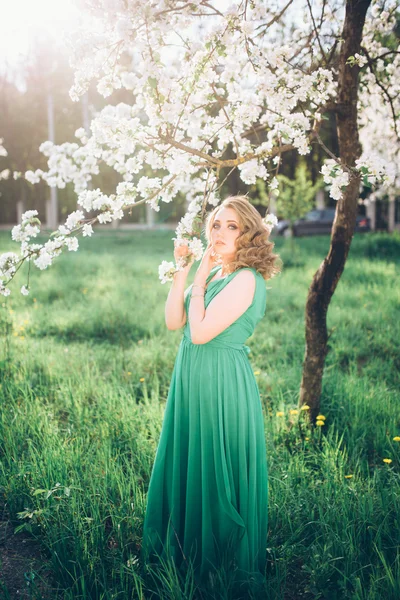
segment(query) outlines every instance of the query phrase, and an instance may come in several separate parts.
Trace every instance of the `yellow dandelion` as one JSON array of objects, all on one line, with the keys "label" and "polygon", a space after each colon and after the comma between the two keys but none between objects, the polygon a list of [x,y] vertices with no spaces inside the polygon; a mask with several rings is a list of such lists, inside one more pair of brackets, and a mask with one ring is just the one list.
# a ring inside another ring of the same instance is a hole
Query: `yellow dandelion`
[{"label": "yellow dandelion", "polygon": [[325,420],[326,418],[324,415],[320,414],[315,418],[320,419],[321,419]]},{"label": "yellow dandelion", "polygon": [[395,436],[393,439],[393,441],[400,442],[400,436]]},{"label": "yellow dandelion", "polygon": [[348,474],[348,475],[343,476],[346,478],[351,478],[354,476],[352,474]]},{"label": "yellow dandelion", "polygon": [[20,336],[21,341],[23,339],[25,339],[25,336]]},{"label": "yellow dandelion", "polygon": [[292,409],[289,411],[291,415],[292,413],[293,415],[298,414],[299,411],[296,409]]},{"label": "yellow dandelion", "polygon": [[324,426],[325,424],[323,420],[317,420],[316,423],[317,426]]},{"label": "yellow dandelion", "polygon": [[131,375],[132,373],[131,372],[127,372],[127,375]]},{"label": "yellow dandelion", "polygon": [[18,332],[16,331],[14,331],[13,334],[13,336],[18,336]]},{"label": "yellow dandelion", "polygon": [[310,406],[306,404],[305,404],[301,406],[300,410],[304,411],[305,410],[309,410],[310,408]]},{"label": "yellow dandelion", "polygon": [[284,412],[282,411],[278,411],[276,414],[277,418],[278,417],[284,416]]},{"label": "yellow dandelion", "polygon": [[138,381],[143,382],[145,381],[145,378],[141,377],[143,378],[139,378],[141,379]]},{"label": "yellow dandelion", "polygon": [[254,375],[259,375],[260,373],[260,371],[256,371],[255,370]]},{"label": "yellow dandelion", "polygon": [[9,309],[9,313],[12,313],[10,314],[14,313],[14,310],[13,309]]},{"label": "yellow dandelion", "polygon": [[33,298],[33,302],[35,302],[36,304],[37,300],[36,298],[35,298]]},{"label": "yellow dandelion", "polygon": [[309,437],[305,437],[305,439],[307,442],[310,438]]},{"label": "yellow dandelion", "polygon": [[384,462],[388,464],[392,463],[392,459],[388,458],[384,458],[383,461]]},{"label": "yellow dandelion", "polygon": [[27,319],[23,321],[24,324],[28,324],[29,323],[29,319],[28,321]]},{"label": "yellow dandelion", "polygon": [[86,294],[88,290],[87,288],[84,288],[82,291],[83,294]]}]

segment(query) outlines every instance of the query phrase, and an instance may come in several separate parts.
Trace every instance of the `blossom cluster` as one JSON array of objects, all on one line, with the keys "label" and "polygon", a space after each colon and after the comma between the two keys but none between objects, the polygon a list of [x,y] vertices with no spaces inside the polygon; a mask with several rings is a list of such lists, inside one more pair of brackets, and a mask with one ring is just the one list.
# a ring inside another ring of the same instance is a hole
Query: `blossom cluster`
[{"label": "blossom cluster", "polygon": [[323,176],[325,182],[330,186],[329,193],[332,198],[336,200],[341,200],[344,189],[348,186],[349,181],[349,175],[348,171],[344,171],[341,165],[337,163],[334,159],[327,159],[323,165],[320,172]]},{"label": "blossom cluster", "polygon": [[[290,31],[291,19],[276,0],[266,3],[246,3],[246,9],[236,0],[224,8],[209,0],[178,4],[173,0],[142,2],[138,0],[99,0],[90,6],[93,28],[89,31],[78,30],[71,38],[72,60],[75,77],[70,96],[77,101],[94,79],[101,95],[108,97],[116,90],[123,89],[132,94],[132,102],[109,104],[92,119],[89,133],[80,127],[75,133],[78,142],[57,145],[47,140],[39,148],[47,158],[48,170],[27,170],[23,177],[33,185],[43,179],[50,186],[62,188],[71,182],[78,197],[78,207],[55,232],[55,238],[43,245],[29,244],[37,229],[37,223],[26,219],[13,234],[15,241],[21,242],[21,260],[32,258],[37,268],[46,269],[64,248],[74,251],[78,248],[77,232],[92,236],[94,222],[107,223],[121,219],[127,209],[145,203],[155,211],[160,211],[160,202],[171,202],[180,195],[186,199],[187,212],[178,225],[175,240],[185,239],[196,259],[200,259],[203,251],[197,228],[206,207],[219,205],[223,172],[236,168],[242,182],[250,186],[260,178],[268,181],[271,190],[276,189],[276,178],[270,180],[283,152],[294,149],[303,156],[311,151],[310,141],[323,116],[326,104],[336,96],[336,71],[317,64],[312,51],[307,55],[316,35],[312,20],[307,17],[297,34],[290,33],[290,44],[283,44],[281,37]],[[394,0],[373,0],[362,43],[386,83],[398,114],[399,57],[380,58],[386,51],[381,41],[395,22]],[[387,117],[388,108],[364,50],[352,58],[361,68],[363,87],[360,95],[367,117],[360,116],[361,138],[365,129],[373,142],[378,136],[367,114],[376,104]],[[387,185],[394,180],[392,170],[384,168],[367,147],[357,166],[365,181]],[[321,171],[334,199],[339,199],[349,181],[349,168],[333,160],[327,160]],[[114,169],[123,179],[112,194],[106,195],[99,189],[89,189],[102,164]],[[324,5],[321,15],[321,39],[336,41],[340,32],[339,18]],[[183,265],[163,261],[158,270],[161,282],[169,281]],[[273,228],[274,221],[271,215],[266,227]],[[392,140],[395,132],[385,123]],[[389,163],[396,157],[390,149]],[[389,156],[384,147],[382,156]],[[96,211],[96,217],[87,216]]]}]

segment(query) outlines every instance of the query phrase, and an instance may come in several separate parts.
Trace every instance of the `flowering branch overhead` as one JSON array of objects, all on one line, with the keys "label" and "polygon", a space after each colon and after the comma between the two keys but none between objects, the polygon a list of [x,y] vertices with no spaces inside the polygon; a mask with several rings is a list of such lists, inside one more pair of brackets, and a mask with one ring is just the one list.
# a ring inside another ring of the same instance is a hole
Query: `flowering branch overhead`
[{"label": "flowering branch overhead", "polygon": [[[91,31],[79,31],[71,37],[72,59],[76,79],[69,95],[76,101],[87,90],[91,80],[97,80],[97,91],[105,97],[122,88],[132,93],[132,102],[107,106],[92,119],[90,137],[82,127],[75,132],[79,143],[54,144],[47,141],[39,147],[48,159],[48,170],[27,171],[23,177],[33,184],[42,180],[61,189],[71,182],[77,194],[79,207],[45,245],[29,243],[38,233],[38,215],[27,217],[13,232],[13,239],[22,243],[18,261],[31,260],[39,268],[47,268],[65,247],[73,251],[79,247],[75,233],[92,236],[94,224],[121,219],[127,210],[145,202],[155,211],[160,210],[160,202],[172,202],[179,193],[187,195],[188,211],[176,230],[177,239],[190,238],[189,246],[196,260],[201,258],[203,247],[198,236],[207,205],[218,206],[222,169],[237,169],[242,183],[252,185],[259,177],[273,187],[272,172],[276,170],[275,159],[291,149],[305,155],[310,152],[313,139],[322,144],[318,131],[325,112],[342,110],[337,100],[337,73],[331,64],[340,36],[342,22],[337,7],[330,9],[326,2],[317,10],[306,0],[267,3],[232,2],[225,10],[215,1],[178,2],[171,0],[141,3],[137,0],[100,0],[94,4],[86,2],[94,23]],[[365,108],[361,112],[361,136],[365,129],[365,152],[359,165],[339,164],[331,151],[324,147],[329,157],[323,169],[325,181],[330,184],[332,197],[339,199],[351,173],[359,168],[363,181],[388,186],[398,184],[396,125],[388,125],[387,114],[395,121],[399,112],[399,55],[384,47],[380,40],[394,28],[396,0],[377,1],[373,3],[363,39],[364,53],[380,73],[384,64],[386,81],[384,94],[371,72],[361,71],[365,86],[360,101]],[[123,178],[111,195],[87,188],[104,163]],[[373,130],[370,113],[375,108],[383,116],[390,141],[388,152],[381,140],[374,148],[381,147],[385,162],[372,151],[379,132]],[[19,263],[9,257],[0,264],[0,293],[7,294],[7,286],[15,274],[11,267]],[[304,11],[304,23],[293,33],[296,21],[294,8]],[[172,266],[160,269],[161,282],[171,281]],[[363,57],[353,57],[355,69]],[[97,217],[87,217],[89,211],[98,211]]]}]

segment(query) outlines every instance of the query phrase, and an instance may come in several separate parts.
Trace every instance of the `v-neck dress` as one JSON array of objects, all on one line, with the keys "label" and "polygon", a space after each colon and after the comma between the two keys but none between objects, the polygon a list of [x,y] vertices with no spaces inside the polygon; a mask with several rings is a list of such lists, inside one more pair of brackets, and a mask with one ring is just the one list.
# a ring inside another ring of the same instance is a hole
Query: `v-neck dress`
[{"label": "v-neck dress", "polygon": [[[212,269],[206,281],[205,308],[240,270],[249,269],[255,274],[256,287],[252,303],[244,313],[226,329],[207,343],[195,344],[191,341],[189,320],[187,319],[173,369],[160,436],[149,484],[143,532],[142,550],[145,561],[156,563],[160,559],[171,558],[178,567],[191,563],[200,581],[215,568],[225,567],[235,572],[235,581],[240,584],[251,579],[263,584],[265,572],[268,516],[268,478],[264,421],[259,391],[249,358],[250,348],[244,344],[266,312],[266,289],[264,277],[252,267],[244,267],[222,278],[210,281],[220,267]],[[185,300],[185,309],[188,316],[191,286]]]}]

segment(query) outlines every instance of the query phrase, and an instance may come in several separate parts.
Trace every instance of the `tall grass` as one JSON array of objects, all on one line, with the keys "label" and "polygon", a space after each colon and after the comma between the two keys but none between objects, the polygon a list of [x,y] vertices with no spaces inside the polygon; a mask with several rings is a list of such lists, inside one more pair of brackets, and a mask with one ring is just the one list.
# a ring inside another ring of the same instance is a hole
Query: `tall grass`
[{"label": "tall grass", "polygon": [[[15,528],[29,531],[45,548],[55,585],[50,599],[205,598],[235,598],[226,572],[212,589],[200,590],[194,583],[192,570],[183,575],[169,563],[159,570],[146,569],[138,560],[148,483],[157,446],[170,379],[182,331],[169,332],[164,325],[164,304],[170,285],[159,285],[157,269],[162,258],[172,259],[171,232],[102,232],[80,242],[81,250],[60,256],[49,270],[31,269],[31,293],[26,298],[19,293],[28,265],[12,285],[12,296],[0,299],[0,402],[0,495]],[[304,346],[304,309],[308,286],[330,244],[327,236],[296,240],[296,254],[283,239],[275,242],[284,262],[283,274],[268,282],[267,313],[247,342],[262,401],[269,468],[269,524],[266,572],[268,585],[262,597],[271,599],[312,598],[375,600],[400,599],[400,487],[399,483],[400,443],[392,439],[400,434],[399,373],[399,282],[400,236],[370,233],[355,236],[346,268],[331,302],[328,317],[330,351],[326,361],[321,402],[325,425],[311,430],[304,411],[297,410]],[[8,234],[0,234],[0,251],[15,250]],[[194,267],[187,284],[194,280]]]}]

